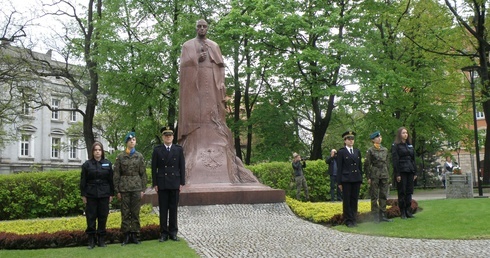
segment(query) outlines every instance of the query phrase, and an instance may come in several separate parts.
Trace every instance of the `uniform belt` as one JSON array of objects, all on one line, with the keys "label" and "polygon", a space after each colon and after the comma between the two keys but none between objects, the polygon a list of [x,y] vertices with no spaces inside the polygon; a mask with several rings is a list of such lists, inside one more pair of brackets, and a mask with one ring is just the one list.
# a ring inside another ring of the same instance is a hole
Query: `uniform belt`
[{"label": "uniform belt", "polygon": [[92,184],[99,183],[108,183],[108,180],[97,179],[95,180],[90,180],[86,183]]}]

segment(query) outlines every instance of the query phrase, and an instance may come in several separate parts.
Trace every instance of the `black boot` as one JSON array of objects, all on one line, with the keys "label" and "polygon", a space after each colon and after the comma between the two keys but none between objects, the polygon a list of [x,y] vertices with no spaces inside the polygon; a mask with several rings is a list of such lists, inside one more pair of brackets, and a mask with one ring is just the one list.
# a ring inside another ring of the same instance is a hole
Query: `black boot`
[{"label": "black boot", "polygon": [[406,211],[406,217],[409,218],[415,218],[415,216],[411,213],[410,208],[407,208]]},{"label": "black boot", "polygon": [[124,232],[124,237],[123,241],[121,245],[123,245],[123,246],[128,244],[130,239],[130,234],[131,233],[127,232],[125,234]]},{"label": "black boot", "polygon": [[407,219],[406,213],[405,209],[400,209],[401,217],[401,219]]},{"label": "black boot", "polygon": [[93,249],[95,246],[95,241],[94,234],[89,234],[88,237],[88,247],[86,248],[90,249]]},{"label": "black boot", "polygon": [[138,240],[137,235],[137,233],[133,232],[132,234],[131,232],[131,242],[135,244],[140,244],[142,243]]},{"label": "black boot", "polygon": [[378,215],[376,211],[372,211],[371,214],[372,214],[374,223],[378,224],[380,221],[379,215]]},{"label": "black boot", "polygon": [[105,240],[105,236],[101,235],[99,235],[98,238],[98,246],[101,247],[106,247]]},{"label": "black boot", "polygon": [[379,216],[379,220],[382,222],[390,222],[394,221],[392,219],[388,219],[385,212],[381,211],[380,210]]}]

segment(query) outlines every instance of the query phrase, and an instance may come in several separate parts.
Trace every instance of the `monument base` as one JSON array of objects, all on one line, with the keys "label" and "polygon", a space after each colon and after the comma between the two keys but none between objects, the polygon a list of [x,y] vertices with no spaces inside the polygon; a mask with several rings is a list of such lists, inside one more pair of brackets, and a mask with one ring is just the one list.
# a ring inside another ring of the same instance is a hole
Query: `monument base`
[{"label": "monument base", "polygon": [[[208,183],[206,184],[192,184],[184,186],[181,191],[179,201],[179,206],[192,206],[205,205],[228,204],[246,204],[269,203],[274,203],[285,202],[285,190],[274,189],[259,183],[242,183],[238,184],[222,183]],[[150,203],[154,206],[158,206],[158,194],[153,190],[148,188],[141,203]]]}]

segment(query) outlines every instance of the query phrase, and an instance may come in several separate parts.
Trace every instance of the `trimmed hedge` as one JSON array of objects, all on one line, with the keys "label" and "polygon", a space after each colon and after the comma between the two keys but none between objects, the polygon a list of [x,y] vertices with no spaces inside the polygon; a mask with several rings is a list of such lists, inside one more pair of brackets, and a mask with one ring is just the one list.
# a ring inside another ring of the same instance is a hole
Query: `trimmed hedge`
[{"label": "trimmed hedge", "polygon": [[[294,180],[293,171],[291,162],[272,162],[270,163],[263,163],[246,167],[249,169],[256,175],[260,182],[273,188],[285,190],[287,196],[294,198],[296,197],[296,188]],[[328,167],[324,160],[308,161],[306,163],[306,167],[304,170],[304,175],[308,185],[310,201],[313,202],[321,202],[330,201],[330,178],[328,174]],[[367,181],[363,177],[363,182],[361,186],[360,199],[368,198],[368,188]]]},{"label": "trimmed hedge", "polygon": [[24,173],[2,176],[0,176],[0,220],[23,219],[46,217],[56,217],[76,215],[83,213],[83,203],[81,199],[79,190],[80,172],[69,171],[67,172],[42,172]]},{"label": "trimmed hedge", "polygon": [[[73,216],[83,214],[84,208],[79,189],[80,175],[80,170],[73,170],[69,171],[29,172],[0,176],[0,220],[27,219],[35,218],[58,217]],[[115,209],[120,206],[117,198],[114,198],[110,208]],[[151,183],[151,174],[147,169],[148,178],[148,182]]]}]

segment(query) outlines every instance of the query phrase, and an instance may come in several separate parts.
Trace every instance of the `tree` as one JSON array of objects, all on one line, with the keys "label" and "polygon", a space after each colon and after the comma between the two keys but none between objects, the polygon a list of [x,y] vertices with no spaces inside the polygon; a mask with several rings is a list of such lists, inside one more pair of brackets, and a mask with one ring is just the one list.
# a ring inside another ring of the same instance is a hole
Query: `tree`
[{"label": "tree", "polygon": [[[486,123],[488,126],[490,123],[490,85],[489,64],[490,42],[488,36],[489,33],[486,22],[487,8],[487,1],[465,1],[461,8],[457,9],[456,5],[450,1],[445,0],[445,4],[456,19],[461,32],[466,38],[464,47],[456,49],[459,55],[469,59],[469,65],[476,65],[480,66],[478,75],[481,86],[479,99],[477,100],[478,106],[482,105]],[[483,171],[490,171],[490,151],[485,151]],[[490,131],[486,130],[485,150],[490,150]],[[484,181],[488,182],[490,175],[486,173]]]},{"label": "tree", "polygon": [[261,25],[259,33],[263,49],[266,51],[261,62],[268,64],[267,79],[273,90],[280,93],[284,96],[283,100],[290,108],[289,112],[295,124],[302,131],[308,132],[311,136],[310,159],[322,159],[322,143],[326,132],[332,118],[332,112],[335,107],[334,98],[343,92],[342,79],[345,75],[340,71],[344,62],[344,58],[350,54],[350,49],[346,37],[346,33],[349,22],[356,15],[351,11],[356,4],[356,1],[295,1],[280,0],[269,2],[258,2],[255,14],[258,18]]}]

